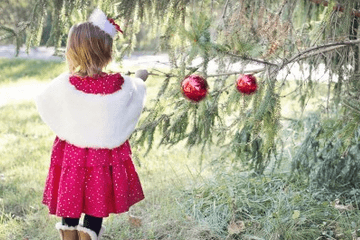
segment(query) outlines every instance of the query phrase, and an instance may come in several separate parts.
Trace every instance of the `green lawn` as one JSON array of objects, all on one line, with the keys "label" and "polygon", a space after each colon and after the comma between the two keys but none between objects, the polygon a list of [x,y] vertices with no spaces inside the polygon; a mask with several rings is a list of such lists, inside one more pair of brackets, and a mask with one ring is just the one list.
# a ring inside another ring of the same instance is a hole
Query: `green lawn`
[{"label": "green lawn", "polygon": [[32,60],[18,59],[14,59],[10,60],[6,58],[0,58],[0,70],[2,74],[0,76],[0,84],[9,83],[15,83],[22,80],[35,79],[41,81],[45,81],[58,75],[62,72],[66,70],[66,65],[62,62],[54,61]]},{"label": "green lawn", "polygon": [[[355,239],[360,230],[360,220],[358,207],[350,211],[336,209],[334,202],[315,199],[313,193],[305,190],[305,180],[299,179],[288,181],[286,174],[277,174],[255,177],[249,176],[235,165],[222,164],[218,161],[214,162],[218,157],[216,149],[204,152],[201,170],[199,149],[195,148],[190,152],[181,143],[173,148],[157,147],[144,157],[145,149],[133,145],[133,157],[147,198],[131,208],[131,214],[141,218],[141,227],[132,226],[128,219],[128,214],[112,215],[103,221],[107,229],[103,239],[214,239],[290,239]],[[50,149],[55,136],[41,120],[32,101],[24,102],[0,107],[0,240],[39,239],[53,240],[60,239],[54,225],[60,218],[48,215],[47,208],[41,204],[43,189],[50,161]],[[0,59],[0,69],[7,74],[0,76],[0,86],[24,82],[31,78],[40,81],[48,81],[66,69],[63,63],[37,61]],[[160,81],[148,79],[149,100],[156,95],[155,89]],[[287,104],[291,105],[291,99],[287,99]],[[233,220],[237,221],[231,226]]]},{"label": "green lawn", "polygon": [[[0,131],[0,153],[1,157],[0,168],[0,173],[4,175],[4,179],[0,183],[0,239],[59,239],[53,225],[60,219],[54,216],[48,217],[46,206],[41,205],[42,193],[50,161],[50,149],[55,136],[42,122],[37,113],[34,103],[29,102],[20,104],[6,106],[0,108],[0,123],[2,127]],[[188,158],[186,153],[179,148],[168,150],[160,147],[159,151],[150,153],[147,157],[142,157],[143,152],[133,145],[134,159],[135,164],[141,162],[141,167],[137,164],[137,168],[145,190],[146,200],[133,207],[132,214],[143,218],[143,227],[135,229],[129,226],[126,213],[119,216],[113,215],[105,220],[105,224],[108,228],[107,235],[115,239],[126,239],[158,238],[168,232],[173,236],[179,234],[172,227],[187,226],[190,230],[194,223],[187,222],[184,213],[177,203],[174,191],[183,189],[187,178],[192,174],[196,175],[195,170],[188,170],[196,159]],[[166,230],[161,226],[166,226],[170,229]]]}]

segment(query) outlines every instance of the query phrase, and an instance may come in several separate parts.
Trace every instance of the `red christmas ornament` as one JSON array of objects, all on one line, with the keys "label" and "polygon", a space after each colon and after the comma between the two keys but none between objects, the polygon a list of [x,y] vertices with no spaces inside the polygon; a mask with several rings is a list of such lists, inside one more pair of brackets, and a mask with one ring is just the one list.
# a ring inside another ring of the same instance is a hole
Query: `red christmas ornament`
[{"label": "red christmas ornament", "polygon": [[190,75],[183,80],[181,84],[182,90],[184,96],[193,101],[198,102],[202,100],[202,99],[206,97],[208,90],[208,85],[206,79],[200,76],[196,75]]},{"label": "red christmas ornament", "polygon": [[236,86],[239,92],[246,94],[250,94],[254,93],[257,89],[257,84],[255,76],[251,75],[240,75],[236,82]]}]

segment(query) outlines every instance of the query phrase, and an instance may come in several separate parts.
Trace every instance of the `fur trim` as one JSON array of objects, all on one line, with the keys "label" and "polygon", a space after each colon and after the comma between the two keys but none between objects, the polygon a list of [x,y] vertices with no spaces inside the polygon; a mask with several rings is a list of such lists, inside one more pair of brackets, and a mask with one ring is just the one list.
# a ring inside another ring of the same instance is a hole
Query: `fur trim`
[{"label": "fur trim", "polygon": [[88,20],[90,22],[96,26],[97,26],[102,30],[108,34],[109,34],[113,39],[117,32],[117,31],[114,25],[110,23],[106,16],[104,12],[97,8],[92,12],[92,13]]},{"label": "fur trim", "polygon": [[112,149],[121,145],[128,139],[134,130],[139,119],[145,102],[146,88],[145,84],[141,79],[137,78],[124,77],[124,83],[121,89],[115,93],[106,95],[85,93],[76,89],[69,81],[70,73],[64,73],[51,82],[42,93],[35,97],[35,101],[40,115],[42,119],[55,133],[59,138],[79,147],[102,148]]},{"label": "fur trim", "polygon": [[81,225],[78,225],[77,228],[78,231],[81,231],[89,234],[91,238],[91,240],[100,240],[101,236],[102,236],[105,230],[105,228],[103,225],[101,228],[98,237],[96,234],[93,230],[86,228]]},{"label": "fur trim", "polygon": [[57,230],[77,230],[77,226],[73,227],[72,226],[62,225],[62,222],[57,222],[55,226]]},{"label": "fur trim", "polygon": [[106,227],[104,226],[102,226],[99,233],[98,239],[100,240],[100,239],[104,233],[106,229]]}]

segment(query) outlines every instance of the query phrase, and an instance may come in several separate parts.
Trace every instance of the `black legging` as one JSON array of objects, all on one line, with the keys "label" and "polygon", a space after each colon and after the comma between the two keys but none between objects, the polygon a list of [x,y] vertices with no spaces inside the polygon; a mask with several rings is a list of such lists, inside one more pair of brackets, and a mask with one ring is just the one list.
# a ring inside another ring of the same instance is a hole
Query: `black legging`
[{"label": "black legging", "polygon": [[[88,215],[85,215],[84,220],[83,226],[86,228],[93,230],[98,235],[100,231],[102,224],[102,222],[103,218],[99,218]],[[62,218],[62,224],[64,225],[73,226],[73,227],[78,225],[79,223],[79,218]]]}]

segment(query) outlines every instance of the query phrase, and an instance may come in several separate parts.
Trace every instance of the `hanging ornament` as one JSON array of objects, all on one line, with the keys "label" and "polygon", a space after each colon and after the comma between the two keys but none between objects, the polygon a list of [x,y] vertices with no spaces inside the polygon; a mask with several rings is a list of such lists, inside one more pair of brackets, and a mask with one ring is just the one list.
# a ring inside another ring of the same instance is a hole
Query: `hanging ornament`
[{"label": "hanging ornament", "polygon": [[236,86],[239,92],[246,94],[250,94],[254,93],[257,89],[257,84],[255,76],[251,75],[240,75],[236,82]]},{"label": "hanging ornament", "polygon": [[202,99],[206,97],[208,90],[208,85],[206,79],[198,75],[191,75],[187,77],[182,81],[181,85],[184,96],[193,101],[198,102],[202,100]]}]

